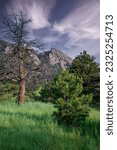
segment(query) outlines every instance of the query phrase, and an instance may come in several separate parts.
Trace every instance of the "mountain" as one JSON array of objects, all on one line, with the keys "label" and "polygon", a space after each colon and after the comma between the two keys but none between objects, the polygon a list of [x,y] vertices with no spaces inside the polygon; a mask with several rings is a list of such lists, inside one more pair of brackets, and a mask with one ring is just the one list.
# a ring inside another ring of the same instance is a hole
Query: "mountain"
[{"label": "mountain", "polygon": [[50,51],[46,51],[43,53],[38,55],[38,58],[43,61],[44,60],[45,61],[46,60],[48,64],[51,64],[53,66],[57,64],[59,64],[60,67],[64,69],[68,67],[69,65],[70,63],[71,65],[72,59],[65,54],[61,51],[54,48],[53,47]]},{"label": "mountain", "polygon": [[[28,66],[29,71],[28,72],[26,80],[26,84],[28,89],[32,89],[36,87],[39,84],[45,82],[50,82],[53,80],[53,76],[54,76],[59,73],[62,69],[65,69],[71,65],[72,61],[73,60],[61,51],[54,48],[53,48],[49,51],[45,51],[41,53],[38,53],[36,52],[32,49],[30,49],[30,56],[29,58],[33,60],[33,61],[34,62],[29,65]],[[7,59],[7,61],[3,62],[3,60],[0,64],[0,80],[15,79],[16,79],[16,75],[15,72],[18,72],[18,68],[17,66],[16,60],[12,59]],[[9,46],[5,45],[7,43],[2,42],[0,42],[0,52],[4,52],[5,55],[7,55],[11,50]],[[4,75],[4,70],[7,70],[7,74]],[[15,63],[16,65],[14,65]]]},{"label": "mountain", "polygon": [[34,70],[29,72],[27,80],[28,86],[29,88],[33,88],[33,85],[37,85],[41,82],[48,82],[52,81],[54,76],[59,73],[62,69],[66,69],[67,68],[71,65],[72,61],[73,60],[61,51],[54,48],[53,47],[50,51],[46,51],[42,53],[38,54],[36,54],[33,52],[32,51],[33,57],[34,60],[35,58],[35,63],[38,64],[38,68],[37,68]]}]

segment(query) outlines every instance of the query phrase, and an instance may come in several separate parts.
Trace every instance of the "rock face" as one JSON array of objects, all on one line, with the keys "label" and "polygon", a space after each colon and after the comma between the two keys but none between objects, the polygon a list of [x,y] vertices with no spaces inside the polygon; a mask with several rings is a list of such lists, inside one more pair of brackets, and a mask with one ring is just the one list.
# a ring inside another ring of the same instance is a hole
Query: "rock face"
[{"label": "rock face", "polygon": [[[59,50],[52,48],[51,50],[46,52],[42,55],[41,56],[42,57],[44,58],[42,59],[48,60],[48,64],[49,63],[54,66],[54,65],[58,64],[62,67],[61,68],[65,69],[66,68],[71,64],[72,60],[72,59]],[[40,58],[40,55],[39,57]]]},{"label": "rock face", "polygon": [[[72,59],[62,52],[61,51],[54,48],[53,47],[50,51],[46,51],[42,53],[37,53],[33,50],[30,50],[30,58],[33,59],[34,64],[30,64],[29,68],[33,68],[34,69],[29,69],[26,80],[27,80],[27,87],[28,89],[32,89],[36,87],[39,84],[43,82],[49,82],[53,80],[53,76],[54,76],[58,73],[63,69],[65,69],[71,65],[72,61]],[[7,78],[12,77],[16,78],[16,75],[15,77],[13,73],[12,75],[12,70],[15,70],[16,73],[18,71],[18,67],[15,65],[13,65],[15,61],[12,60],[12,64],[11,65],[13,66],[10,70],[10,76],[8,72],[7,74]],[[3,74],[3,66],[10,68],[10,66],[9,67],[11,61],[9,59],[8,62],[3,63],[3,62],[1,63],[0,68],[0,79],[2,78]],[[0,51],[4,49],[4,53],[8,54],[6,53],[9,51],[9,47],[4,45],[4,47],[3,48],[1,44],[1,49]]]},{"label": "rock face", "polygon": [[46,65],[50,65],[56,68],[58,65],[61,69],[65,69],[72,63],[72,59],[66,55],[61,51],[54,48],[53,48],[49,51],[47,51],[38,55],[39,61],[40,59],[43,63],[44,61]]},{"label": "rock face", "polygon": [[38,54],[37,54],[39,61],[38,68],[34,71],[30,71],[28,76],[30,76],[26,79],[28,80],[27,84],[28,82],[28,87],[33,88],[33,85],[37,85],[41,82],[46,82],[50,81],[49,82],[53,80],[53,77],[63,69],[64,69],[68,68],[71,64],[72,63],[72,59],[62,52],[61,51],[54,48],[53,47],[50,51],[46,51],[42,53]]}]

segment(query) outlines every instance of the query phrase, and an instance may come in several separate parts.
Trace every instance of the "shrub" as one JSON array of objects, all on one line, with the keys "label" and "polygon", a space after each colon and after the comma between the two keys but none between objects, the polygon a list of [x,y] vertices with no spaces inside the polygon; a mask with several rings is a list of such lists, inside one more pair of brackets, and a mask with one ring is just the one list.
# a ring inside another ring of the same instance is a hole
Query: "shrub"
[{"label": "shrub", "polygon": [[43,102],[48,102],[55,103],[54,96],[55,95],[54,92],[53,83],[48,83],[44,85],[40,92],[40,95],[38,95],[38,100],[39,100]]},{"label": "shrub", "polygon": [[55,107],[59,108],[58,109],[53,115],[58,122],[66,125],[77,126],[79,126],[86,118],[89,114],[89,105],[92,101],[92,94],[88,94],[86,95],[82,94],[83,88],[82,83],[83,85],[83,83],[82,79],[77,76],[73,73],[69,73],[69,71],[65,70],[55,77],[53,83],[48,83],[50,84],[45,85],[45,87],[41,89],[40,95],[40,99],[38,96],[38,99],[43,101],[46,102],[50,102],[55,103]]},{"label": "shrub", "polygon": [[55,106],[58,108],[58,111],[53,114],[56,119],[57,119],[58,123],[70,126],[73,126],[77,127],[82,124],[89,115],[89,109],[88,105],[84,102],[88,101],[86,102],[91,102],[92,98],[92,95],[88,95],[84,96],[84,95],[80,97],[77,97],[76,99],[69,101],[71,102],[66,102],[62,99],[59,99],[58,101],[58,105]]},{"label": "shrub", "polygon": [[0,101],[9,101],[13,99],[13,98],[17,96],[17,94],[15,93],[17,93],[19,88],[17,83],[15,82],[1,82],[0,85]]},{"label": "shrub", "polygon": [[92,95],[82,95],[83,88],[82,84],[82,80],[77,76],[73,75],[75,74],[70,73],[67,71],[62,71],[60,75],[59,76],[55,78],[52,88],[53,94],[53,98],[55,99],[56,103],[56,105],[55,105],[58,109],[58,111],[54,113],[54,117],[58,120],[59,123],[62,123],[67,125],[78,126],[84,121],[89,114],[89,103],[91,103],[92,99]]},{"label": "shrub", "polygon": [[61,98],[65,101],[68,102],[73,98],[77,97],[80,93],[81,95],[81,93],[83,89],[82,83],[82,79],[78,77],[73,74],[68,72],[69,71],[62,71],[59,76],[55,78],[55,83],[54,81],[53,89],[55,96],[54,98],[57,99]]},{"label": "shrub", "polygon": [[37,86],[33,92],[32,91],[28,91],[28,94],[26,95],[30,96],[28,97],[36,101],[39,101],[40,99],[40,95],[42,88],[42,86]]},{"label": "shrub", "polygon": [[40,98],[38,98],[45,102],[48,102],[57,103],[57,100],[61,98],[65,101],[67,102],[71,100],[70,99],[74,97],[74,98],[79,95],[82,91],[82,79],[81,79],[73,74],[68,72],[69,71],[62,71],[59,75],[54,78],[54,82],[53,83],[49,83],[44,86],[40,93]]}]

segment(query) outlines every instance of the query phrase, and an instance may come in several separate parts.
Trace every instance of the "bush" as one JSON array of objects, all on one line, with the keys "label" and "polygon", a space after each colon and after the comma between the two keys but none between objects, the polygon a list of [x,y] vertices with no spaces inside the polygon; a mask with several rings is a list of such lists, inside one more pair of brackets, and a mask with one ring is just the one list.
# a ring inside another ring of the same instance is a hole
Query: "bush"
[{"label": "bush", "polygon": [[54,82],[53,83],[49,83],[45,85],[42,89],[40,93],[40,97],[38,99],[42,100],[40,101],[48,102],[57,103],[57,100],[61,98],[65,101],[67,102],[72,98],[78,96],[81,92],[83,87],[82,86],[82,79],[81,79],[73,74],[68,72],[69,71],[62,71],[59,75],[54,78]]},{"label": "bush", "polygon": [[59,76],[55,78],[54,87],[53,85],[53,90],[55,95],[55,99],[57,99],[62,98],[65,102],[69,102],[72,99],[78,96],[79,96],[79,93],[80,95],[83,89],[82,83],[83,83],[81,78],[78,77],[73,74],[68,72],[69,71],[62,71]]},{"label": "bush", "polygon": [[53,83],[48,83],[50,84],[45,85],[45,88],[42,88],[40,93],[40,97],[38,97],[38,100],[41,100],[45,102],[50,102],[54,103],[58,110],[56,113],[55,111],[53,115],[57,120],[58,122],[66,125],[77,126],[79,126],[86,118],[89,114],[89,105],[92,101],[92,94],[88,94],[86,95],[82,94],[83,88],[82,83],[83,85],[83,83],[82,79],[77,76],[73,73],[69,73],[69,71],[65,70],[55,77]]},{"label": "bush", "polygon": [[87,102],[91,102],[92,98],[92,95],[88,95],[84,96],[84,95],[80,97],[77,97],[76,99],[69,101],[71,102],[66,102],[62,99],[59,99],[58,101],[58,105],[55,106],[58,108],[58,111],[53,114],[57,120],[58,122],[58,123],[62,124],[61,123],[65,125],[78,127],[80,125],[85,121],[86,117],[90,116],[89,115],[89,108]]},{"label": "bush", "polygon": [[58,109],[58,111],[54,113],[54,117],[58,120],[59,123],[62,123],[67,125],[78,126],[84,121],[89,114],[89,103],[91,103],[92,99],[92,95],[82,95],[83,88],[82,83],[82,79],[81,79],[73,74],[68,72],[69,71],[62,71],[59,76],[55,78],[52,88],[50,88],[53,93],[52,97],[56,103],[56,105],[55,105]]},{"label": "bush", "polygon": [[28,95],[30,99],[37,101],[41,100],[40,99],[40,95],[42,88],[42,86],[37,86],[33,92],[32,91],[28,91],[27,95]]},{"label": "bush", "polygon": [[55,95],[54,92],[53,83],[48,83],[44,85],[40,92],[40,95],[39,93],[37,98],[39,98],[37,99],[43,102],[48,102],[55,103],[54,96]]},{"label": "bush", "polygon": [[13,99],[13,98],[17,96],[16,92],[17,94],[19,89],[19,88],[17,83],[15,82],[1,82],[0,85],[0,101],[9,101]]}]

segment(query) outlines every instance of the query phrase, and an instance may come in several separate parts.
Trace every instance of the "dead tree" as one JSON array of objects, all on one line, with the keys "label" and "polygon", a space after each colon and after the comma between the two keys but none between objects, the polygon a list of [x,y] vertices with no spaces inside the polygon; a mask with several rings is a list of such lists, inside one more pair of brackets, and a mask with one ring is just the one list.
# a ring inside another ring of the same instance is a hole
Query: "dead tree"
[{"label": "dead tree", "polygon": [[[37,47],[40,49],[42,49],[43,48],[45,44],[36,42],[36,40],[31,40],[30,36],[30,32],[29,25],[31,22],[32,21],[23,11],[19,10],[16,12],[15,12],[12,10],[11,14],[6,16],[3,16],[3,23],[4,27],[3,30],[5,39],[8,41],[9,45],[9,49],[10,49],[7,53],[4,58],[4,61],[10,61],[10,62],[12,65],[5,70],[5,74],[7,71],[7,74],[15,74],[15,76],[19,83],[19,87],[18,104],[20,105],[24,103],[25,99],[25,86],[26,78],[28,71],[29,70],[25,68],[26,64],[31,64],[33,60],[32,60],[28,57],[30,57],[31,50],[30,52],[31,47]],[[17,65],[17,68],[14,72],[14,66],[16,67]]]}]

